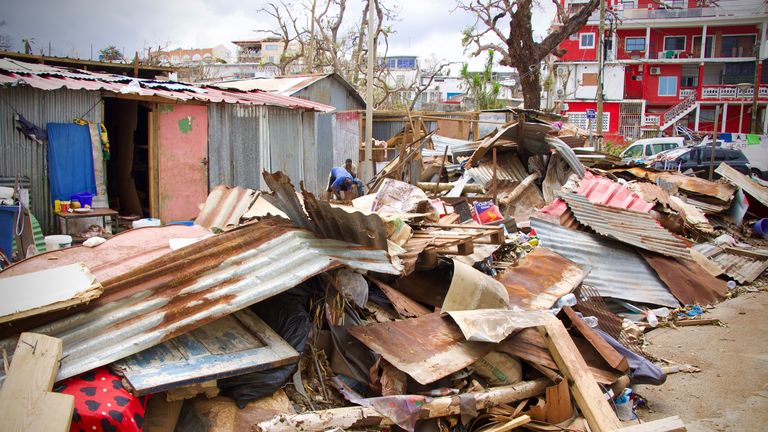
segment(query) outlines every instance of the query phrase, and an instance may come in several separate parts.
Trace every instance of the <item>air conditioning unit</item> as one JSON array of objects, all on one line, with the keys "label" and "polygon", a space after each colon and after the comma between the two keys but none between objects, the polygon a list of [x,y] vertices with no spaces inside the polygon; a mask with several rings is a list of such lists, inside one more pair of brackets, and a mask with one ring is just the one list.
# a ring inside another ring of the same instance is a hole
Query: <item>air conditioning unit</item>
[{"label": "air conditioning unit", "polygon": [[661,68],[659,67],[651,67],[650,70],[650,74],[653,75],[660,75],[661,72]]},{"label": "air conditioning unit", "polygon": [[639,72],[643,72],[644,68],[644,66],[645,65],[642,64],[638,65],[637,69]]},{"label": "air conditioning unit", "polygon": [[561,89],[557,89],[557,96],[562,97],[564,95],[564,91],[561,87]]},{"label": "air conditioning unit", "polygon": [[558,76],[563,77],[567,75],[568,73],[568,68],[565,66],[558,66],[556,72]]}]

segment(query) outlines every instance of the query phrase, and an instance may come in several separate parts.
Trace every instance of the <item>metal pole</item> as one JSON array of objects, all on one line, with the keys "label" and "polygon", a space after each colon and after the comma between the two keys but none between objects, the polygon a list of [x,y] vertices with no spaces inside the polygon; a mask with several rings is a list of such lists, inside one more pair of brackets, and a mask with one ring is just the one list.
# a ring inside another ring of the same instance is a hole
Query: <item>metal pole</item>
[{"label": "metal pole", "polygon": [[605,28],[605,0],[600,0],[600,14],[599,29],[597,37],[598,74],[597,93],[597,112],[596,119],[597,123],[596,127],[597,145],[596,149],[599,151],[602,150],[603,116],[603,81],[604,55],[604,45],[603,40]]},{"label": "metal pole", "polygon": [[720,110],[720,106],[716,105],[714,124],[713,134],[712,138],[711,147],[709,170],[709,180],[712,181],[714,173],[714,164],[716,148],[716,143],[718,135],[718,125]]},{"label": "metal pole", "polygon": [[761,38],[756,38],[754,47],[755,65],[755,71],[753,91],[752,109],[751,116],[750,131],[753,135],[759,133],[757,121],[758,101],[760,86],[761,64],[760,48],[762,39],[764,35],[765,27],[763,26],[759,26],[760,30]]},{"label": "metal pole", "polygon": [[374,39],[374,27],[373,23],[374,19],[374,0],[368,0],[368,36],[367,47],[368,51],[366,83],[366,105],[365,144],[364,161],[361,165],[364,169],[363,171],[364,181],[369,181],[373,176],[372,146],[373,112],[373,70],[375,50]]}]

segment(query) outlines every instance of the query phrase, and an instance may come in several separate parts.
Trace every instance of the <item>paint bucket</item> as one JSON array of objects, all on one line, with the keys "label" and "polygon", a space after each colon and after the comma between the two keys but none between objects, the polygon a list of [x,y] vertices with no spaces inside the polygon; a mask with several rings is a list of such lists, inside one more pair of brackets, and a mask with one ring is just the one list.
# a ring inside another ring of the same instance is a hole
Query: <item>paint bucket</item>
[{"label": "paint bucket", "polygon": [[93,194],[86,192],[82,192],[84,193],[71,194],[70,198],[79,202],[81,207],[85,207],[86,206],[90,207],[92,206]]},{"label": "paint bucket", "polygon": [[72,243],[72,237],[68,235],[52,235],[48,236],[45,236],[44,239],[46,250],[49,251],[66,248],[70,247]]},{"label": "paint bucket", "polygon": [[763,218],[753,223],[752,228],[753,232],[758,236],[764,238],[768,236],[768,218]]},{"label": "paint bucket", "polygon": [[150,218],[144,218],[146,219],[142,219],[135,221],[132,222],[132,228],[155,227],[161,226],[161,222],[160,219]]}]

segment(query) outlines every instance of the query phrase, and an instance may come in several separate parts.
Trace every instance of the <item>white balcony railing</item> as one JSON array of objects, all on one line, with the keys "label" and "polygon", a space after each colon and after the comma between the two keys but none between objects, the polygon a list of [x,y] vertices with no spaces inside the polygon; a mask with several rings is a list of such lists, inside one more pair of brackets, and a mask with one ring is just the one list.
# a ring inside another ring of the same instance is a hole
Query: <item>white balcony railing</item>
[{"label": "white balcony railing", "polygon": [[684,99],[696,93],[696,89],[685,88],[681,88],[683,89],[680,89],[680,98],[683,99]]},{"label": "white balcony railing", "polygon": [[646,126],[654,126],[652,125],[658,126],[660,123],[661,117],[658,115],[651,115],[645,114],[643,120],[643,125]]},{"label": "white balcony railing", "polygon": [[[702,99],[749,99],[753,98],[754,92],[753,86],[749,85],[705,85],[702,89]],[[768,87],[760,86],[758,97],[768,97]]]}]

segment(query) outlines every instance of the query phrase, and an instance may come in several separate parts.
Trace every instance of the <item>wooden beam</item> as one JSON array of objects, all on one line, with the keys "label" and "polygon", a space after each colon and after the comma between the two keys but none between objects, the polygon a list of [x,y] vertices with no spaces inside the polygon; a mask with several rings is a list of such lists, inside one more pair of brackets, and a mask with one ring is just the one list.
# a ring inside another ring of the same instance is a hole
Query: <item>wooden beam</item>
[{"label": "wooden beam", "polygon": [[562,380],[556,385],[547,388],[545,393],[546,401],[546,422],[553,424],[557,424],[565,421],[569,419],[573,416],[573,407],[570,396],[569,388],[566,381]]},{"label": "wooden beam", "polygon": [[59,363],[62,353],[62,340],[35,333],[21,333],[11,365],[0,393],[0,430],[7,432],[36,431],[65,432],[69,430],[74,408],[74,396],[51,392],[59,367]]},{"label": "wooden beam", "polygon": [[662,419],[622,428],[616,432],[686,432],[687,430],[682,420],[677,416],[673,416]]},{"label": "wooden beam", "polygon": [[519,427],[529,423],[532,419],[527,415],[523,415],[507,422],[491,427],[487,429],[483,429],[484,432],[505,432],[513,430]]},{"label": "wooden beam", "polygon": [[586,419],[593,432],[613,432],[620,427],[621,423],[605,398],[587,365],[561,321],[553,316],[547,316],[547,324],[539,327],[539,331],[542,335],[548,348],[560,371],[569,383],[571,392],[579,408]]}]

